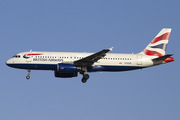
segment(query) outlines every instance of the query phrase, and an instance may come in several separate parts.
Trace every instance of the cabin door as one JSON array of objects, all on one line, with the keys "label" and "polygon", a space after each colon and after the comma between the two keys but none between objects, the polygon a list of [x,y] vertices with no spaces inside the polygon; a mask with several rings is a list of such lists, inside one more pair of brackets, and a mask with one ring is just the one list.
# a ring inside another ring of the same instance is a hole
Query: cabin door
[{"label": "cabin door", "polygon": [[142,55],[137,55],[137,65],[142,65]]}]

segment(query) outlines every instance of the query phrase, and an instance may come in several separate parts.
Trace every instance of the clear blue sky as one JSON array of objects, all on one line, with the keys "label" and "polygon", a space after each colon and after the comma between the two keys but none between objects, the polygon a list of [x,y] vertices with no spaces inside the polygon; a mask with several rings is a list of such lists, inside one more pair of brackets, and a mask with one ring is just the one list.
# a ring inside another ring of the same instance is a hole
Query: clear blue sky
[{"label": "clear blue sky", "polygon": [[[0,69],[1,73],[0,84],[0,119],[3,120],[91,120],[180,120],[180,66],[179,62],[180,56],[180,39],[180,9],[178,0],[99,0],[10,0],[0,0],[0,38],[1,42],[0,47],[1,58],[0,61],[1,65]],[[171,63],[146,69],[126,72],[116,72],[90,73],[90,78],[86,84],[81,83],[81,74],[77,78],[63,79],[55,78],[53,71],[32,71],[30,81],[26,80],[27,71],[10,68],[5,65],[5,61],[10,58],[15,54],[20,52],[32,50],[41,51],[60,51],[93,52],[97,52],[105,48],[114,47],[113,53],[137,53],[143,50],[162,28],[173,28],[167,50],[167,53],[173,53],[175,61]]]}]

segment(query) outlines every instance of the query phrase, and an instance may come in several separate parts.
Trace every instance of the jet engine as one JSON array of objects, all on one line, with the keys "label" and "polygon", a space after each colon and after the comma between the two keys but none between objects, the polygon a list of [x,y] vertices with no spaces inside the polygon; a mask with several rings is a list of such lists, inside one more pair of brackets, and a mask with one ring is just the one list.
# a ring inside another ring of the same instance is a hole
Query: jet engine
[{"label": "jet engine", "polygon": [[54,71],[54,73],[55,77],[68,78],[73,77],[77,77],[78,73],[77,75],[77,67],[75,65],[71,64],[64,63],[60,63],[58,64],[57,65],[57,70]]},{"label": "jet engine", "polygon": [[77,77],[78,76],[77,72],[59,72],[55,70],[54,73],[55,77],[66,78]]},{"label": "jet engine", "polygon": [[77,67],[75,65],[71,64],[64,63],[60,63],[58,64],[57,65],[57,71],[60,72],[77,72]]}]

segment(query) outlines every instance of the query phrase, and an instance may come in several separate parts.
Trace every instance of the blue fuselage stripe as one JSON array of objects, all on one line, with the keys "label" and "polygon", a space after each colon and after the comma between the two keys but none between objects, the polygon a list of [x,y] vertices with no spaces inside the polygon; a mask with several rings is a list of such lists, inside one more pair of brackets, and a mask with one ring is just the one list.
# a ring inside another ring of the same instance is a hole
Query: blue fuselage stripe
[{"label": "blue fuselage stripe", "polygon": [[[57,70],[57,64],[6,64],[9,66],[15,68],[23,69],[38,70]],[[100,66],[88,67],[88,72],[104,71],[126,71],[130,70],[141,69],[145,67],[133,66],[108,66],[102,65],[104,66]]]}]

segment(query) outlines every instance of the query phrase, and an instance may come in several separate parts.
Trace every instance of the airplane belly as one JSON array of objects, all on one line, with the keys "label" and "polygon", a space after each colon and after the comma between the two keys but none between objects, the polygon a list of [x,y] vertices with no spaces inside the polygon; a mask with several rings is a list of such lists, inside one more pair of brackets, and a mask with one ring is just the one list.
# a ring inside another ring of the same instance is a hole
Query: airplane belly
[{"label": "airplane belly", "polygon": [[104,65],[100,66],[96,65],[98,66],[93,66],[93,67],[88,69],[89,72],[106,71],[125,71],[139,69],[145,68],[141,66],[116,66]]},{"label": "airplane belly", "polygon": [[56,70],[57,66],[56,64],[29,64],[25,63],[27,64],[9,64],[7,65],[14,68],[23,69],[36,70]]}]

